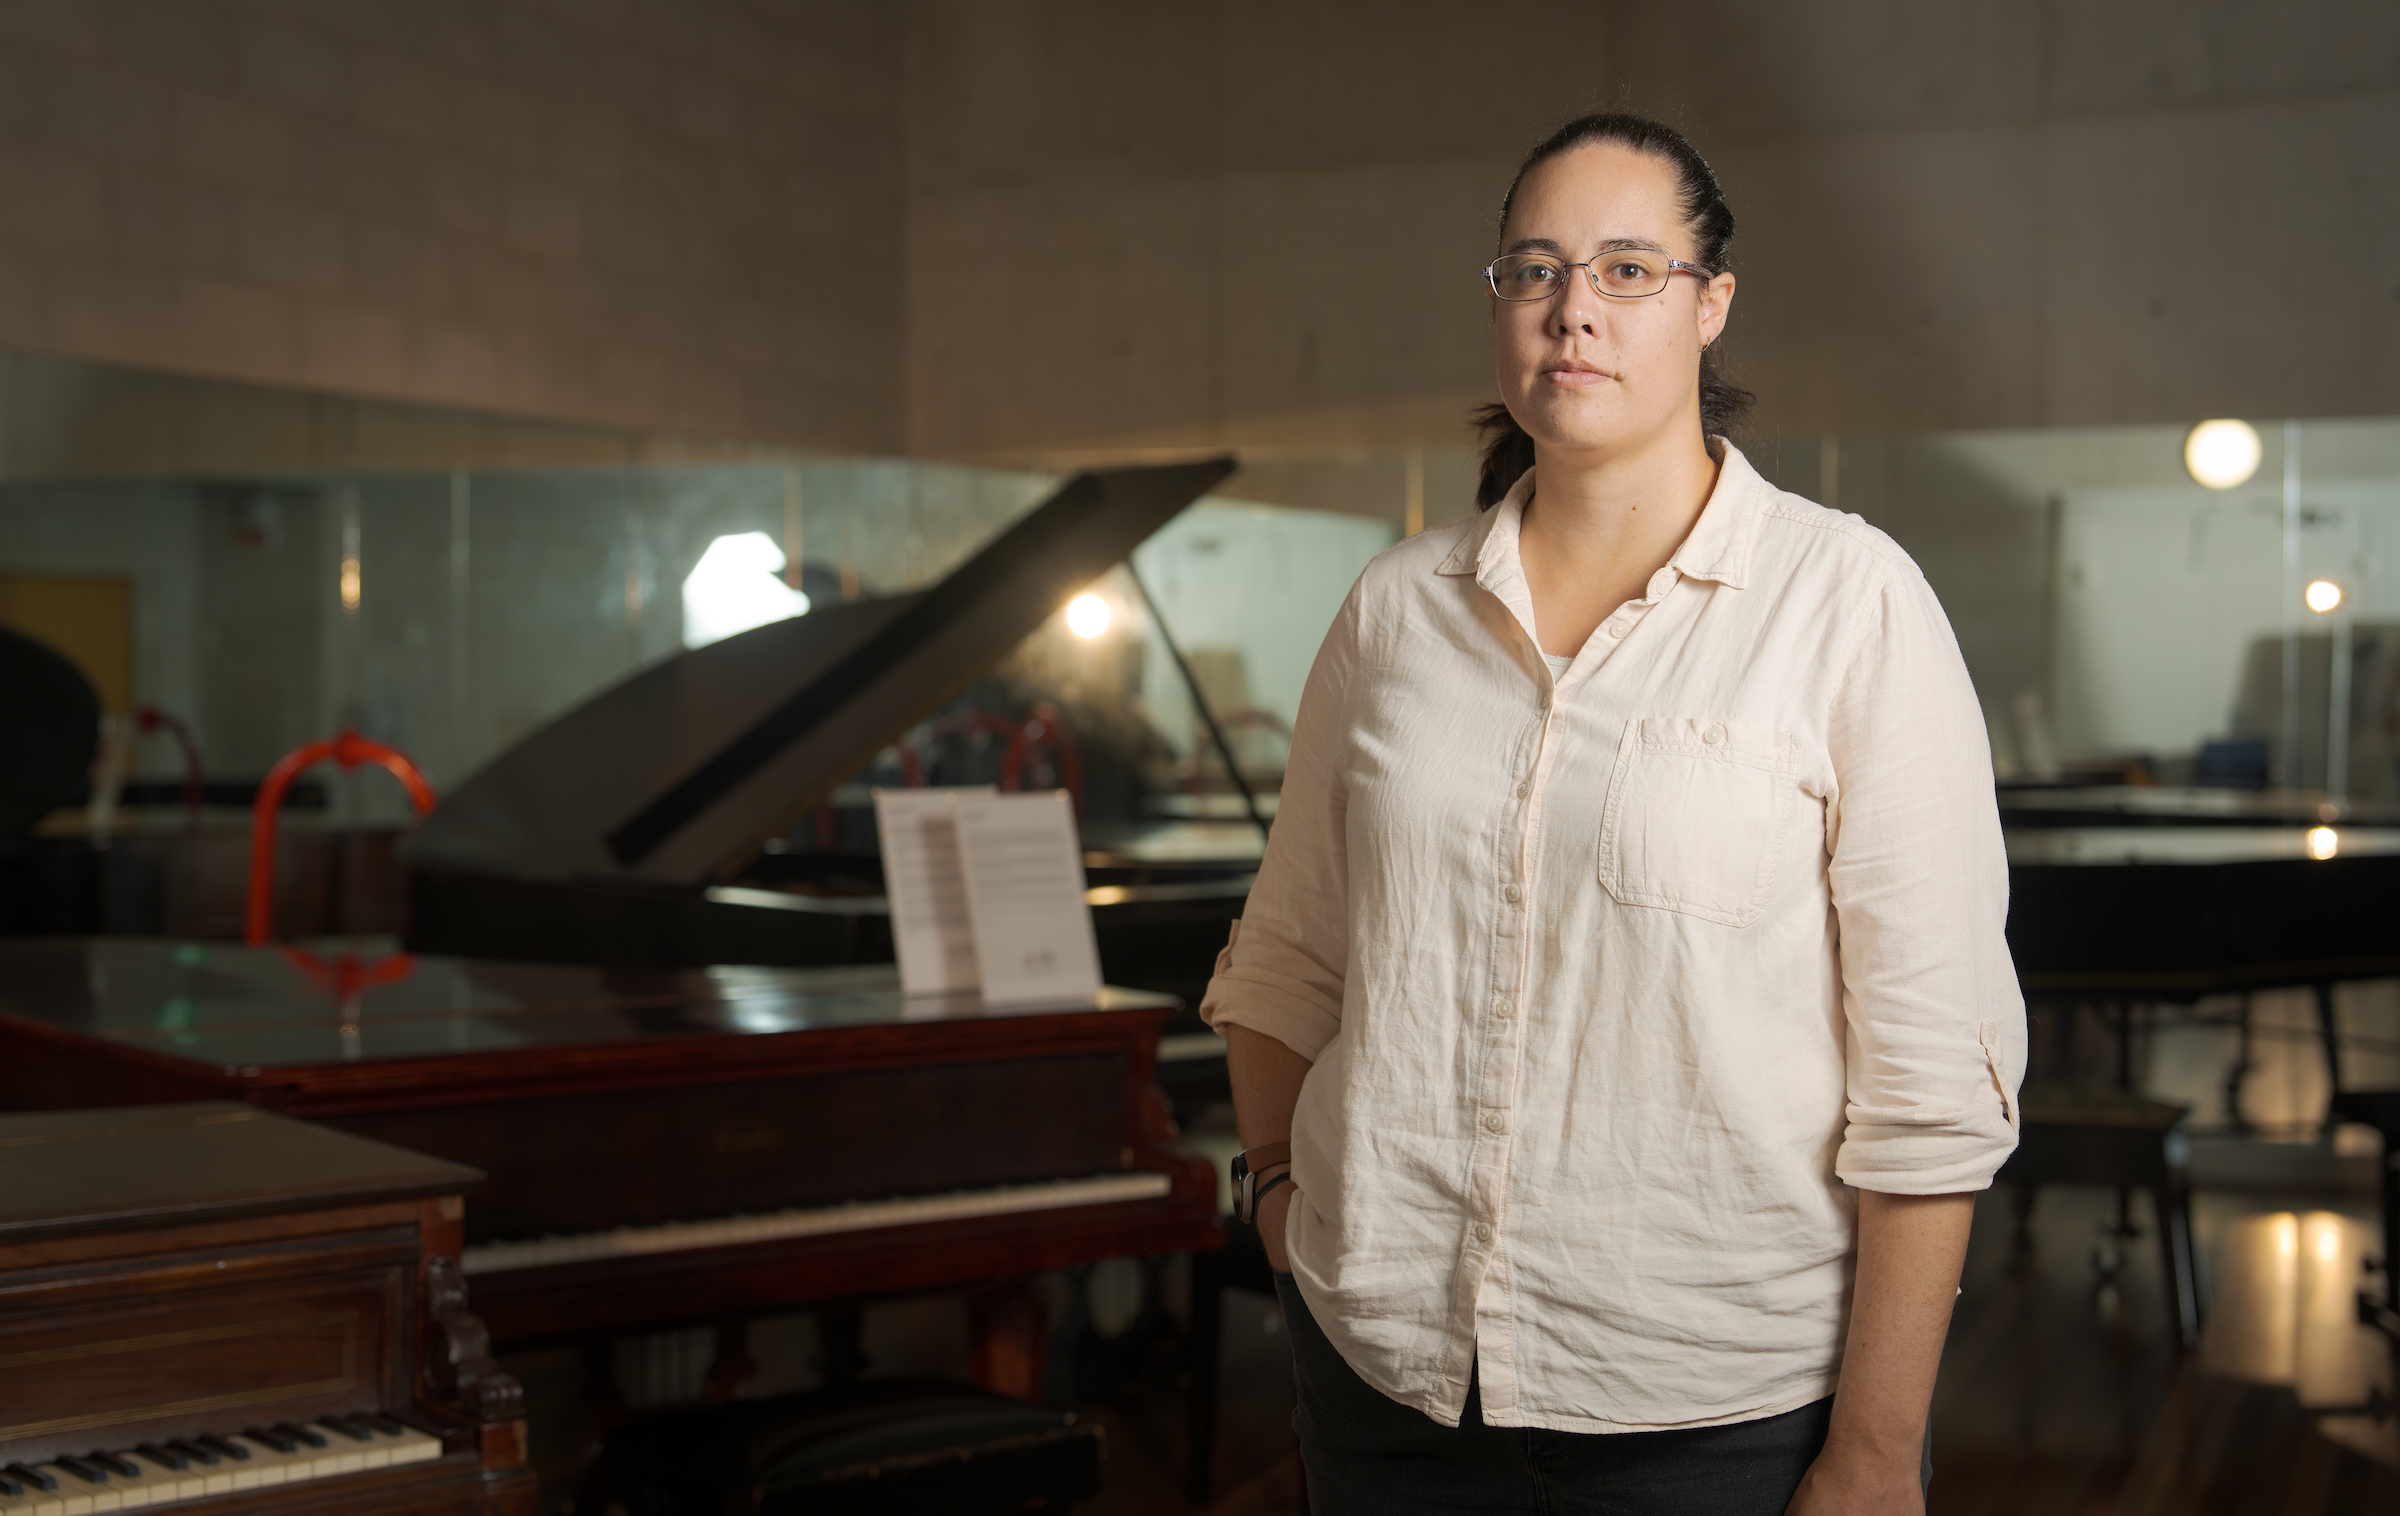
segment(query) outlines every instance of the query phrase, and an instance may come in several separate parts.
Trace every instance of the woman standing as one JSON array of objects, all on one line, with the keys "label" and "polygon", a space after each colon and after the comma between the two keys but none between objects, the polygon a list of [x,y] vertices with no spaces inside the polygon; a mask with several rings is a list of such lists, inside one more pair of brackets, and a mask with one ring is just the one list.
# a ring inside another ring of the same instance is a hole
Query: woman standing
[{"label": "woman standing", "polygon": [[1877,530],[1769,487],[1720,434],[1746,398],[1717,379],[1709,354],[1732,306],[1731,216],[1709,166],[1670,128],[1605,114],[1573,121],[1534,150],[1503,203],[1499,258],[1488,268],[1499,384],[1476,519],[1404,541],[1366,569],[1320,651],[1304,694],[1271,849],[1202,1009],[1226,1036],[1250,1189],[1294,1333],[1302,1454],[1318,1516],[1418,1511],[1911,1512],[1922,1510],[1927,1410],[1973,1203],[2014,1145],[2024,1018],[2003,936],[2007,879],[1981,714],[1943,613],[1914,563]]}]

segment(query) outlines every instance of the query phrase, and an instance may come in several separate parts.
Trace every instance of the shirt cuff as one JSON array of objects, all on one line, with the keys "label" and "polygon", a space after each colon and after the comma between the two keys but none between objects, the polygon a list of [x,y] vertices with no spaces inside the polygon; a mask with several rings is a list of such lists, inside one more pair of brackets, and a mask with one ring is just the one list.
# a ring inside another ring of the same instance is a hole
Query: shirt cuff
[{"label": "shirt cuff", "polygon": [[1282,988],[1234,974],[1221,974],[1212,979],[1200,1009],[1202,1020],[1221,1034],[1227,1026],[1238,1026],[1272,1037],[1312,1063],[1340,1031],[1340,1017],[1312,1001],[1293,995]]},{"label": "shirt cuff", "polygon": [[1949,1120],[1860,1120],[1872,1114],[1853,1107],[1845,1138],[1836,1157],[1836,1176],[1855,1188],[1899,1195],[1939,1195],[1986,1189],[2017,1145],[2017,1131],[1997,1099],[1989,1113],[1960,1113]]}]

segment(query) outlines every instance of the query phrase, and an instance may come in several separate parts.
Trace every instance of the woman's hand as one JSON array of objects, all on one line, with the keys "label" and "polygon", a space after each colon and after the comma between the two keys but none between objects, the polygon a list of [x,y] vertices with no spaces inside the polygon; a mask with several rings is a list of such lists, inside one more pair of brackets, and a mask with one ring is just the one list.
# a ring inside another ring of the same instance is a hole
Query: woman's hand
[{"label": "woman's hand", "polygon": [[1288,1182],[1277,1186],[1257,1203],[1256,1224],[1271,1267],[1276,1273],[1288,1273],[1290,1269],[1286,1240],[1286,1222],[1293,1199],[1298,1194],[1296,1184]]},{"label": "woman's hand", "polygon": [[1923,1516],[1925,1508],[1922,1480],[1922,1448],[1885,1452],[1830,1437],[1788,1504],[1785,1516]]}]

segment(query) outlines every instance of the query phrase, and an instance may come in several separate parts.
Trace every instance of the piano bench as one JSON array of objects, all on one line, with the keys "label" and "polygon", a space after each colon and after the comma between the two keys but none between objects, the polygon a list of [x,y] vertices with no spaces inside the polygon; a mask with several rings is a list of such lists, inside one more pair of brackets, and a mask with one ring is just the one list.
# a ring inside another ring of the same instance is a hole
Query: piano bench
[{"label": "piano bench", "polygon": [[1103,1450],[1100,1430],[1068,1413],[1019,1402],[956,1381],[918,1378],[873,1381],[763,1400],[666,1413],[633,1422],[612,1433],[578,1504],[578,1516],[847,1516],[851,1513],[953,1513],[958,1516],[1061,1512],[1099,1490]]},{"label": "piano bench", "polygon": [[2151,1191],[2158,1228],[2171,1340],[2180,1350],[2197,1347],[2200,1316],[2190,1214],[2188,1106],[2168,1104],[2115,1088],[2035,1084],[2020,1092],[2019,1146],[1995,1177],[1994,1184],[2019,1186],[2017,1221],[2019,1251],[2029,1250],[2033,1192],[2041,1184],[2072,1184]]}]

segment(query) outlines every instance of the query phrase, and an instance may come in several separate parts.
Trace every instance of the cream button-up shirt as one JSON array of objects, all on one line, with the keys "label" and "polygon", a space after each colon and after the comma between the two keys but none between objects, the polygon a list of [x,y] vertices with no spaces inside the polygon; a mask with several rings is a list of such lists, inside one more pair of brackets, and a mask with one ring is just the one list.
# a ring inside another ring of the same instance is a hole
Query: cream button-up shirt
[{"label": "cream button-up shirt", "polygon": [[1478,1363],[1485,1422],[1588,1433],[1698,1426],[1771,1416],[1833,1392],[1855,1252],[1855,1188],[1924,1195],[1984,1188],[2014,1145],[2025,1019],[2003,933],[2008,879],[1981,713],[1945,617],[1915,563],[1874,527],[1771,488],[1728,446],[1715,491],[1689,537],[1637,599],[1611,613],[1560,677],[1540,654],[1517,544],[1531,473],[1491,512],[1402,542],[1367,567],[1323,645],[1304,691],[1270,849],[1202,1014],[1275,1037],[1312,1061],[1295,1113],[1289,1247],[1297,1287],[1348,1364],[1386,1395],[1454,1425]]}]

